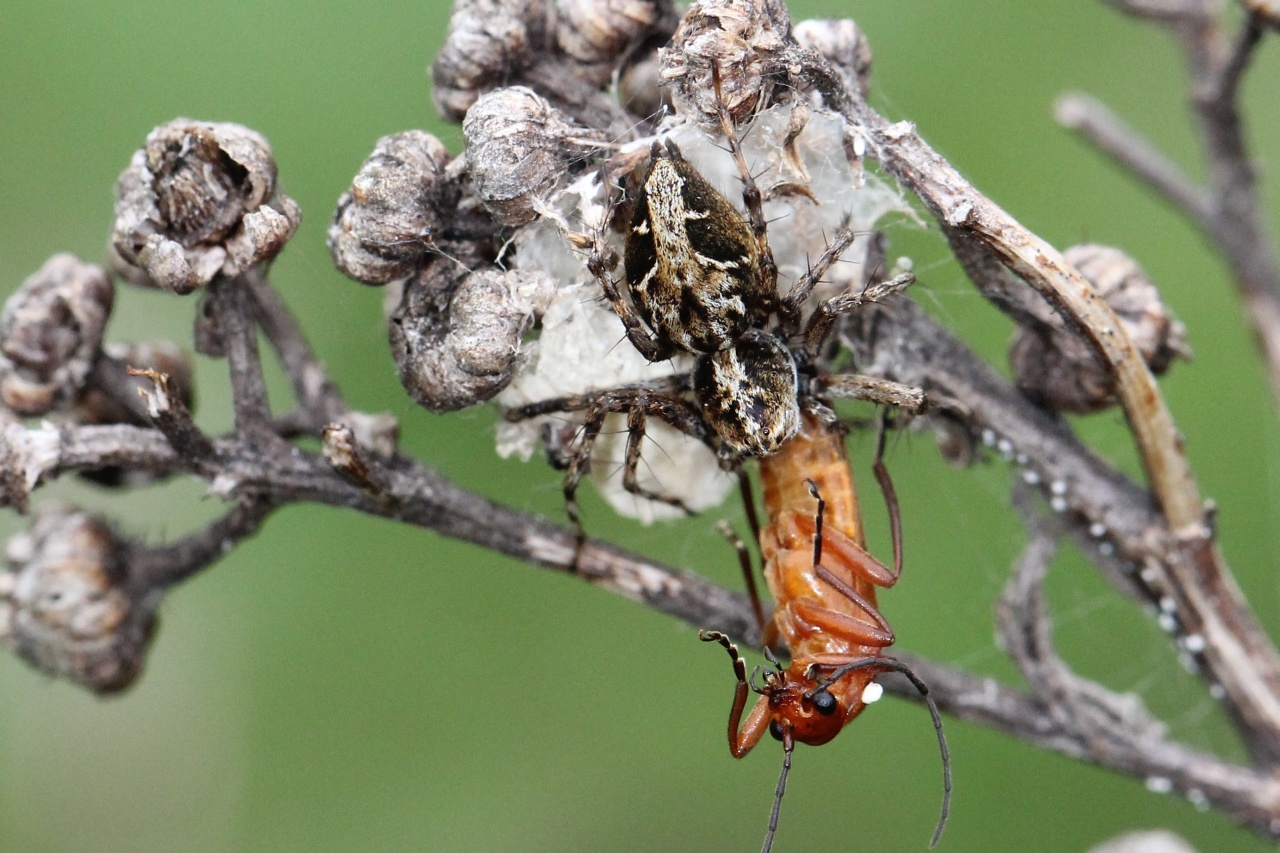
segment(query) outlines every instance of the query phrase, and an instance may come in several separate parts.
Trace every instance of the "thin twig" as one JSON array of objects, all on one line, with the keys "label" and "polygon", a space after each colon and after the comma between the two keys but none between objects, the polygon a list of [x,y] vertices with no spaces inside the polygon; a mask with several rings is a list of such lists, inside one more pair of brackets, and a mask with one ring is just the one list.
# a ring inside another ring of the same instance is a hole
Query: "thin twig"
[{"label": "thin twig", "polygon": [[24,509],[31,490],[67,472],[117,466],[159,475],[184,468],[186,464],[160,431],[125,425],[57,427],[48,423],[36,428],[26,428],[16,422],[4,425],[0,449],[0,507],[9,506]]},{"label": "thin twig", "polygon": [[[1204,144],[1209,187],[1198,187],[1156,149],[1100,103],[1081,95],[1064,95],[1057,108],[1058,122],[1076,131],[1183,211],[1217,248],[1231,270],[1263,352],[1275,403],[1280,406],[1280,265],[1262,213],[1257,187],[1257,175],[1250,158],[1237,99],[1241,82],[1265,29],[1260,15],[1251,12],[1232,43],[1223,36],[1222,4],[1198,1],[1155,3],[1112,2],[1114,6],[1166,24],[1176,31],[1184,47],[1191,80],[1193,113]],[[1165,13],[1152,15],[1147,7],[1160,7]]]},{"label": "thin twig", "polygon": [[1189,215],[1201,228],[1206,228],[1213,214],[1213,200],[1205,189],[1199,186],[1174,163],[1097,99],[1078,93],[1061,95],[1055,105],[1055,118],[1060,125],[1076,132],[1143,181],[1177,208]]},{"label": "thin twig", "polygon": [[212,311],[216,312],[226,354],[233,394],[236,431],[266,445],[280,440],[271,428],[268,399],[259,353],[253,308],[245,279],[237,278],[217,278],[211,285]]},{"label": "thin twig", "polygon": [[317,433],[325,424],[340,421],[350,410],[341,392],[329,377],[291,313],[275,290],[268,285],[258,270],[245,276],[245,283],[255,304],[256,319],[278,356],[291,383],[299,407],[310,420],[311,429]]},{"label": "thin twig", "polygon": [[134,586],[151,589],[164,589],[186,580],[199,571],[211,565],[231,550],[241,540],[255,534],[276,506],[269,501],[249,499],[240,503],[226,515],[214,522],[206,528],[163,546],[155,547],[130,546],[123,560],[129,567],[129,580]]}]

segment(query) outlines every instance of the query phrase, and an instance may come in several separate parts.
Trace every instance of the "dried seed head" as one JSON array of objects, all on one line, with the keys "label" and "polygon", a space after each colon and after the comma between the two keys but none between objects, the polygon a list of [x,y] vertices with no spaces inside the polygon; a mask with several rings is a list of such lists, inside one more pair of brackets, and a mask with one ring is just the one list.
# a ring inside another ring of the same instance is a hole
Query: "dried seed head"
[{"label": "dried seed head", "polygon": [[268,142],[259,134],[241,125],[177,119],[153,130],[116,185],[116,218],[111,239],[112,267],[130,282],[189,293],[219,275],[236,276],[276,256],[295,231],[301,216],[297,203],[277,190],[275,165]]},{"label": "dried seed head", "polygon": [[864,97],[868,90],[869,76],[873,57],[870,43],[854,21],[846,19],[821,19],[801,21],[795,25],[792,34],[799,45],[817,51],[839,72],[849,92],[860,92]]},{"label": "dried seed head", "polygon": [[505,225],[521,225],[534,219],[548,194],[585,166],[586,156],[598,150],[605,143],[601,133],[575,124],[529,88],[517,86],[493,91],[481,96],[467,112],[462,126],[467,148],[467,167],[476,195],[490,212]]},{"label": "dried seed head", "polygon": [[[1165,372],[1175,358],[1190,358],[1185,328],[1161,301],[1158,290],[1138,264],[1119,250],[1101,245],[1088,244],[1065,249],[1063,256],[1079,270],[1113,311],[1151,370],[1158,374]],[[1015,335],[1009,357],[1017,385],[1027,395],[1056,410],[1080,413],[1098,412],[1117,402],[1113,375],[1084,341],[1066,332],[1021,327]]]},{"label": "dried seed head", "polygon": [[126,689],[139,675],[155,625],[155,610],[160,595],[154,591],[139,592],[129,588],[122,545],[102,519],[63,506],[49,505],[38,511],[29,530],[12,538],[4,551],[9,573],[0,576],[0,641],[41,672],[69,679],[100,694]]},{"label": "dried seed head", "polygon": [[6,301],[0,320],[0,401],[11,410],[22,415],[41,415],[72,400],[82,388],[99,355],[105,325],[112,308],[114,287],[105,270],[68,254],[54,255]]},{"label": "dried seed head", "polygon": [[434,412],[453,411],[488,400],[508,385],[518,362],[523,336],[544,309],[554,286],[546,276],[530,272],[486,270],[468,272],[447,259],[437,259],[419,276],[406,282],[399,307],[392,313],[388,336],[403,386],[421,405]]},{"label": "dried seed head", "polygon": [[1085,342],[1071,335],[1038,327],[1019,327],[1010,348],[1009,359],[1016,385],[1028,397],[1051,409],[1084,414],[1103,410],[1115,402],[1115,382],[1109,371]]},{"label": "dried seed head", "polygon": [[640,117],[656,117],[668,103],[661,85],[662,80],[661,75],[662,67],[656,54],[649,54],[630,64],[624,69],[618,84],[618,98],[621,105],[632,115]]},{"label": "dried seed head", "polygon": [[430,70],[434,86],[433,99],[438,112],[448,120],[460,122],[480,94],[509,80],[515,70],[525,64],[531,54],[545,46],[545,25],[552,17],[547,0],[456,0],[445,41]]},{"label": "dried seed head", "polygon": [[1157,373],[1163,373],[1176,358],[1190,359],[1191,352],[1186,342],[1186,328],[1163,303],[1155,285],[1137,262],[1118,249],[1093,243],[1067,248],[1063,256],[1079,270],[1117,315],[1150,368]]},{"label": "dried seed head", "polygon": [[598,86],[608,83],[620,58],[632,45],[641,41],[659,19],[662,5],[658,0],[556,0],[556,40],[563,53],[582,66],[583,74]]},{"label": "dried seed head", "polygon": [[660,51],[664,79],[670,87],[677,112],[703,122],[718,123],[719,105],[712,76],[712,66],[718,68],[723,102],[735,124],[744,122],[750,115],[780,100],[787,88],[774,86],[782,70],[779,60],[789,40],[790,21],[781,3],[746,0],[702,0],[691,7],[682,20],[669,48]]},{"label": "dried seed head", "polygon": [[418,129],[382,137],[354,179],[350,190],[342,195],[327,236],[329,250],[337,268],[350,277],[365,284],[381,284],[411,275],[422,267],[430,248],[432,235],[441,228],[440,216],[447,202],[443,173],[451,158],[442,143],[432,135]]}]

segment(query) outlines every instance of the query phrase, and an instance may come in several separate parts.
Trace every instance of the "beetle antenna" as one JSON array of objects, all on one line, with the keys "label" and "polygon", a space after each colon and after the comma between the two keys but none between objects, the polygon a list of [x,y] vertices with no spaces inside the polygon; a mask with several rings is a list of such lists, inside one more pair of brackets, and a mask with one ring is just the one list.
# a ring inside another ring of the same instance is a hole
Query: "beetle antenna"
[{"label": "beetle antenna", "polygon": [[949,750],[944,733],[940,712],[926,684],[905,664],[890,658],[869,657],[835,667],[831,673],[818,684],[820,689],[828,688],[846,674],[856,670],[873,668],[897,672],[906,677],[920,694],[930,713],[937,737],[943,768],[944,793],[940,816],[929,846],[932,850],[939,840],[949,815],[952,781]]},{"label": "beetle antenna", "polygon": [[782,767],[776,789],[767,832],[762,847],[761,853],[770,853],[776,832],[782,799],[785,792],[786,784],[791,765],[792,755],[794,748],[794,737],[790,726],[782,726],[784,755]]}]

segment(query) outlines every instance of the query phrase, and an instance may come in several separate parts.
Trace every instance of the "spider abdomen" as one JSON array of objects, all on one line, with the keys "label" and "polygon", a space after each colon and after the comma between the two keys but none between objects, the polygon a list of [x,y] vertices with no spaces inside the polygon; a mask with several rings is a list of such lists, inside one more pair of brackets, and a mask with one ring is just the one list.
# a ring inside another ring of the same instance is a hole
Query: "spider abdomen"
[{"label": "spider abdomen", "polygon": [[673,143],[663,149],[655,143],[651,160],[639,184],[625,250],[625,271],[632,298],[640,315],[651,328],[661,348],[708,355],[731,347],[751,326],[771,312],[775,287],[758,270],[758,247],[750,226],[741,213],[685,160]]}]

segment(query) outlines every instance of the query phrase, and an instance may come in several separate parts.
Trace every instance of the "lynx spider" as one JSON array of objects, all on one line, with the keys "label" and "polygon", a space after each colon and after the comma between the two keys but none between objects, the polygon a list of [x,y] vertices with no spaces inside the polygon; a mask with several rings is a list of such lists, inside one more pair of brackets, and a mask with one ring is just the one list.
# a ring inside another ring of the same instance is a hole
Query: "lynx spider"
[{"label": "lynx spider", "polygon": [[[602,229],[593,236],[567,234],[574,245],[589,250],[588,266],[637,351],[651,362],[686,353],[697,358],[691,374],[539,401],[507,412],[513,422],[554,413],[584,413],[576,448],[569,448],[563,489],[568,517],[582,535],[576,490],[609,414],[627,415],[627,438],[623,468],[623,488],[632,494],[691,512],[681,498],[642,487],[638,475],[647,418],[656,417],[715,450],[724,468],[733,468],[744,458],[771,455],[799,429],[801,407],[825,411],[821,398],[850,398],[896,405],[914,412],[925,406],[920,390],[858,375],[816,376],[812,364],[839,315],[904,289],[913,279],[909,274],[825,299],[803,323],[802,312],[817,283],[853,242],[853,232],[843,227],[816,262],[780,297],[777,268],[769,241],[761,191],[751,173],[726,107],[720,97],[719,125],[743,185],[744,217],[686,160],[674,144],[654,142],[641,180],[632,182],[624,265],[629,299],[621,293],[611,274],[620,260],[603,238],[617,206],[616,192],[608,201]],[[805,187],[783,183],[769,193],[811,196]],[[800,343],[794,350],[787,343],[799,335]],[[718,97],[719,74],[712,71]]]}]

